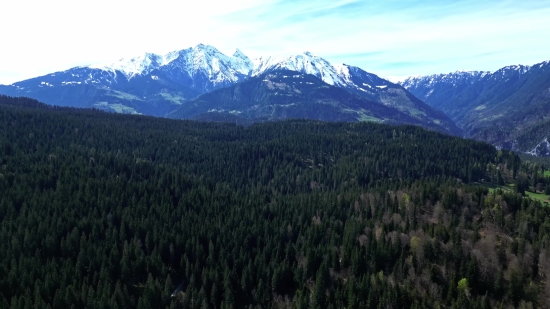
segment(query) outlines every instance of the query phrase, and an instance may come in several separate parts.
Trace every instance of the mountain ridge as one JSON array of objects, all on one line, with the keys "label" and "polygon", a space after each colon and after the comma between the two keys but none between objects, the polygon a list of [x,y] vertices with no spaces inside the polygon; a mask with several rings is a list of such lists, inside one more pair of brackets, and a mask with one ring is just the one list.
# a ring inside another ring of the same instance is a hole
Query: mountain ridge
[{"label": "mountain ridge", "polygon": [[220,119],[223,114],[234,121],[238,118],[243,122],[253,122],[258,120],[309,119],[331,121],[359,121],[367,119],[371,121],[393,123],[406,123],[419,125],[443,132],[448,132],[444,125],[412,116],[379,102],[372,101],[349,92],[343,88],[327,84],[313,75],[287,70],[275,70],[261,75],[252,77],[240,83],[204,94],[182,106],[170,114],[170,118],[191,119]]},{"label": "mountain ridge", "polygon": [[[465,137],[473,138],[485,141],[497,146],[509,149],[514,145],[513,151],[530,152],[536,144],[549,136],[549,132],[539,129],[532,131],[537,133],[536,142],[525,134],[530,128],[549,127],[543,123],[550,121],[550,61],[545,61],[532,65],[509,65],[492,72],[460,73],[456,72],[409,78],[399,83],[404,87],[428,104],[443,111],[464,131]],[[527,139],[528,143],[521,140]]]}]

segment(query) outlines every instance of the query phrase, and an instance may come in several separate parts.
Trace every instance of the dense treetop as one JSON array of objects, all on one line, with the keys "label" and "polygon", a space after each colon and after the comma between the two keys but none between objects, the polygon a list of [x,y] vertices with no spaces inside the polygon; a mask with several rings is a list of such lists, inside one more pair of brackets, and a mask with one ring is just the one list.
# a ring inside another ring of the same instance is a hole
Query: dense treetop
[{"label": "dense treetop", "polygon": [[549,302],[550,290],[544,283],[550,274],[548,243],[550,209],[513,191],[490,191],[474,183],[491,181],[517,184],[518,189],[547,184],[539,165],[527,165],[512,153],[498,152],[490,145],[435,133],[413,126],[392,126],[369,123],[326,123],[311,121],[272,122],[247,126],[183,121],[103,113],[99,111],[49,107],[29,99],[0,97],[0,242],[0,308],[178,308],[281,308],[442,308],[543,307]]}]

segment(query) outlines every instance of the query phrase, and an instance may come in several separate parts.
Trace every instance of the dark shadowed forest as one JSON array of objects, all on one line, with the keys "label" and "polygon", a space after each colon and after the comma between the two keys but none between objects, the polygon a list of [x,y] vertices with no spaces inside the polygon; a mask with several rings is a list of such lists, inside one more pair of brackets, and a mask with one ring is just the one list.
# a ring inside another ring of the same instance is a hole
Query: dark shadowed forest
[{"label": "dark shadowed forest", "polygon": [[438,134],[415,126],[395,126],[366,123],[331,123],[297,120],[256,124],[245,127],[231,124],[182,121],[105,113],[100,111],[50,107],[29,99],[0,96],[0,308],[415,308],[547,308],[550,301],[550,249],[550,209],[543,200],[526,197],[526,192],[550,192],[550,178],[545,177],[543,164],[523,161],[512,152],[498,151],[489,144]]}]

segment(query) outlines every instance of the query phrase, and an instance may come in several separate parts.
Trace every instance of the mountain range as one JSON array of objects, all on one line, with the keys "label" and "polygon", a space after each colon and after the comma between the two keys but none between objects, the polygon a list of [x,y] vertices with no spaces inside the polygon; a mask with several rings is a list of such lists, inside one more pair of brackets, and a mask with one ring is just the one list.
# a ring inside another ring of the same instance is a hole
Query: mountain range
[{"label": "mountain range", "polygon": [[[306,84],[293,85],[292,103],[287,96],[278,96],[285,99],[280,101],[273,96],[267,101],[255,101],[268,109],[278,109],[280,105],[299,104],[309,98],[316,102],[345,100],[363,102],[357,105],[333,104],[333,113],[320,113],[316,120],[346,119],[351,121],[372,120],[417,124],[459,136],[460,131],[446,115],[424,103],[402,87],[356,67],[344,64],[333,65],[324,59],[309,52],[285,57],[262,57],[251,59],[239,50],[229,57],[212,46],[200,44],[194,47],[161,55],[149,53],[130,59],[122,59],[113,63],[78,67],[22,81],[9,85],[0,86],[0,93],[12,96],[26,96],[54,105],[78,107],[91,107],[123,113],[143,114],[164,117],[190,117],[189,108],[214,96],[200,97],[213,91],[229,87],[246,88],[250,86],[235,86],[249,80],[253,82],[269,73],[278,72],[290,76],[308,74],[307,79],[317,87],[331,89],[325,93],[308,91]],[[287,117],[311,118],[308,113],[314,112],[318,105],[310,105],[301,113],[287,113]],[[210,105],[208,118],[228,119],[224,113],[215,118],[212,114],[214,110],[226,110],[218,106],[224,102],[218,101]],[[271,118],[261,113],[247,113],[247,121],[261,121]],[[237,113],[243,114],[244,110],[233,110],[233,116]],[[308,93],[309,97],[300,95],[297,91]],[[194,118],[206,115],[193,114]],[[338,88],[345,91],[334,91]],[[321,109],[327,108],[327,103]]]},{"label": "mountain range", "polygon": [[521,65],[506,66],[494,72],[466,71],[409,78],[399,83],[417,97],[433,107],[439,109],[449,116],[463,131],[465,137],[486,141],[496,146],[534,154],[544,155],[545,151],[536,151],[537,147],[541,149],[550,132],[550,62],[546,61],[531,66]]},{"label": "mountain range", "polygon": [[335,65],[309,52],[283,57],[270,56],[250,58],[238,49],[229,57],[212,46],[200,44],[194,47],[163,54],[146,53],[137,57],[119,60],[111,63],[77,67],[18,82],[11,85],[0,85],[0,94],[29,97],[52,105],[93,108],[122,113],[140,114],[173,118],[233,122],[246,124],[270,120],[301,118],[329,121],[370,121],[414,124],[450,134],[486,141],[498,147],[550,157],[550,61],[530,66],[522,65],[506,66],[494,72],[480,71],[459,71],[451,73],[412,77],[398,83],[393,83],[358,67],[345,64]]}]

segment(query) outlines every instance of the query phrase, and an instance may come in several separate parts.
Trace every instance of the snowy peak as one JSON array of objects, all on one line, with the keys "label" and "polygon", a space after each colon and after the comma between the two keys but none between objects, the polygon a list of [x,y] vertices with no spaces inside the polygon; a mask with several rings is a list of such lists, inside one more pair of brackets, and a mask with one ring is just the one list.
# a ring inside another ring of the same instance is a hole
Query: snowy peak
[{"label": "snowy peak", "polygon": [[251,59],[238,49],[231,55],[226,55],[211,45],[200,44],[196,46],[163,54],[145,53],[136,57],[121,59],[112,63],[73,68],[63,72],[56,72],[57,76],[44,76],[34,79],[31,84],[38,87],[48,87],[87,84],[94,84],[100,87],[123,87],[129,83],[135,84],[148,83],[152,81],[160,81],[154,87],[182,87],[191,96],[195,96],[237,83],[253,76],[257,76],[277,70],[288,70],[313,75],[327,84],[347,89],[353,93],[375,101],[380,100],[380,94],[393,84],[359,68],[346,65],[333,65],[326,60],[308,51],[286,57],[274,57],[270,56]]},{"label": "snowy peak", "polygon": [[251,59],[243,53],[238,49],[236,49],[236,50],[232,57],[238,61],[240,61],[243,67],[243,69],[247,71],[247,74],[250,74],[254,68],[254,65]]},{"label": "snowy peak", "polygon": [[146,75],[157,69],[180,69],[185,72],[191,77],[200,72],[219,81],[227,79],[231,81],[239,80],[234,75],[249,75],[253,68],[251,60],[238,50],[232,57],[227,56],[211,45],[198,44],[196,47],[170,52],[164,55],[148,53],[129,59],[124,58],[110,64],[89,66],[89,68],[98,69],[114,72],[121,71],[128,80],[133,78],[138,75]]},{"label": "snowy peak", "polygon": [[336,65],[334,66],[335,70],[339,76],[343,79],[346,84],[353,84],[352,78],[349,65],[343,64],[339,64],[341,65]]},{"label": "snowy peak", "polygon": [[527,65],[510,65],[493,72],[487,71],[471,71],[461,70],[449,73],[420,76],[411,76],[398,83],[407,89],[411,89],[418,86],[427,87],[432,87],[437,84],[448,84],[453,86],[457,86],[467,84],[472,84],[486,78],[497,80],[504,78],[508,78],[511,76],[521,76],[527,73],[534,68],[541,68],[548,64],[548,61],[531,66]]},{"label": "snowy peak", "polygon": [[[369,85],[374,87],[383,88],[392,84],[391,82],[385,79],[381,78],[375,74],[369,73],[358,67],[354,66],[350,66],[345,64],[335,66],[337,71],[339,75],[343,76],[345,80],[350,80],[360,78],[361,84],[363,86]],[[352,83],[357,84],[353,80]]]},{"label": "snowy peak", "polygon": [[147,53],[133,58],[127,59],[123,58],[115,62],[110,64],[96,65],[89,66],[89,68],[95,69],[99,69],[112,72],[119,71],[121,72],[129,79],[137,75],[147,74],[165,63],[166,58],[160,55],[155,54],[151,53]]},{"label": "snowy peak", "polygon": [[250,58],[243,53],[243,52],[238,49],[237,48],[232,57],[239,60],[242,60],[243,63],[247,64],[251,71],[253,68],[253,64]]},{"label": "snowy peak", "polygon": [[290,70],[312,75],[331,85],[361,91],[370,91],[379,87],[386,87],[389,83],[375,75],[366,72],[358,68],[346,65],[333,65],[324,59],[308,51],[302,53],[284,57],[260,57],[252,60],[238,49],[230,56],[225,55],[213,46],[203,44],[199,44],[194,47],[172,52],[162,55],[148,53],[129,59],[123,59],[107,65],[90,66],[89,68],[98,69],[112,73],[121,72],[129,80],[141,75],[146,75],[158,69],[177,81],[194,80],[199,75],[206,90],[211,90],[232,83],[238,82],[251,76],[256,76],[276,70]]},{"label": "snowy peak", "polygon": [[500,75],[504,76],[513,74],[517,74],[522,75],[528,72],[531,68],[531,66],[523,65],[510,65],[512,66],[507,66],[500,69],[492,74],[497,76]]},{"label": "snowy peak", "polygon": [[252,62],[242,53],[238,49],[232,57],[227,56],[212,46],[199,44],[194,48],[192,53],[193,71],[205,70],[209,72],[209,76],[213,76],[220,73],[233,80],[231,77],[236,74],[249,75],[252,70]]},{"label": "snowy peak", "polygon": [[425,87],[430,87],[436,84],[445,83],[452,84],[456,86],[458,84],[472,84],[477,81],[492,73],[485,71],[467,71],[462,70],[458,71],[445,74],[437,74],[425,76],[419,76],[411,77],[407,78],[401,82],[399,82],[404,88],[408,89],[419,85],[420,84]]},{"label": "snowy peak", "polygon": [[342,87],[350,84],[351,80],[346,80],[345,76],[341,76],[337,70],[337,68],[324,59],[306,51],[300,54],[284,57],[261,57],[254,60],[255,67],[252,75],[255,76],[275,70],[290,70],[312,75],[319,78],[328,84]]}]

